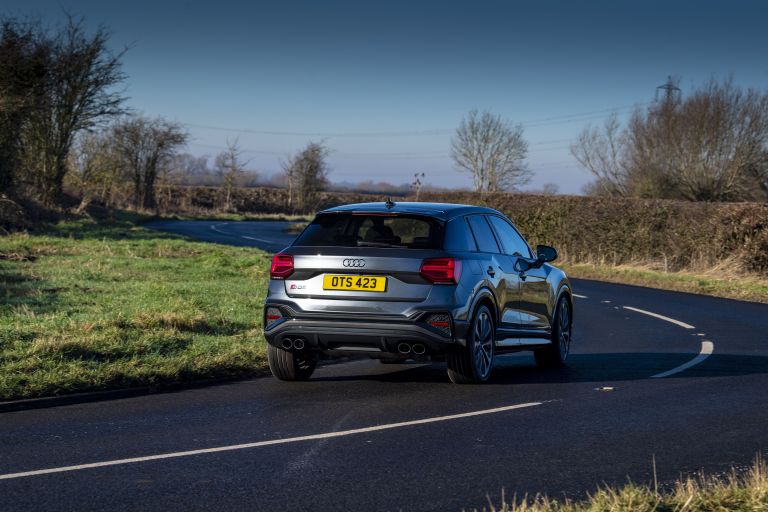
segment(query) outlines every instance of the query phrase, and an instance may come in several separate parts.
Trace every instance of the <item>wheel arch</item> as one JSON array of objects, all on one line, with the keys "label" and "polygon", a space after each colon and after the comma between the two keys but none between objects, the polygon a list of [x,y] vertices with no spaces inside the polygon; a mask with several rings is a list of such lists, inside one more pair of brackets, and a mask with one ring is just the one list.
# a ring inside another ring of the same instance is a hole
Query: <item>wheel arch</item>
[{"label": "wheel arch", "polygon": [[574,308],[573,299],[573,295],[572,291],[568,282],[563,282],[558,289],[553,305],[552,321],[554,321],[555,313],[558,304],[561,299],[564,298],[568,301],[570,307],[571,317],[571,323],[573,323]]},{"label": "wheel arch", "polygon": [[471,322],[476,312],[480,305],[484,304],[488,306],[492,313],[494,323],[494,327],[499,325],[499,309],[495,297],[490,289],[482,287],[475,296],[469,311],[469,315],[467,321]]}]

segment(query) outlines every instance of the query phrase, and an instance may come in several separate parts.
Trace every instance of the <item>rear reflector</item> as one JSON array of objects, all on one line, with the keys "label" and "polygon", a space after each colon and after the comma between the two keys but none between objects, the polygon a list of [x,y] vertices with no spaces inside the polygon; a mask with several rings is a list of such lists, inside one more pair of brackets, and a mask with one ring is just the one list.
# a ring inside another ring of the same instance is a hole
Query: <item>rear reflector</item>
[{"label": "rear reflector", "polygon": [[270,274],[271,278],[276,279],[284,279],[290,276],[294,270],[294,263],[293,256],[288,254],[278,253],[280,254],[275,254],[272,260]]},{"label": "rear reflector", "polygon": [[435,284],[457,284],[460,277],[461,271],[461,262],[453,258],[434,258],[423,260],[420,271],[421,276]]},{"label": "rear reflector", "polygon": [[278,308],[272,307],[268,307],[265,316],[265,328],[270,326],[282,318],[282,314]]},{"label": "rear reflector", "polygon": [[431,314],[427,317],[426,322],[431,326],[435,328],[439,331],[446,336],[451,336],[451,324],[449,315],[444,313],[437,314]]}]

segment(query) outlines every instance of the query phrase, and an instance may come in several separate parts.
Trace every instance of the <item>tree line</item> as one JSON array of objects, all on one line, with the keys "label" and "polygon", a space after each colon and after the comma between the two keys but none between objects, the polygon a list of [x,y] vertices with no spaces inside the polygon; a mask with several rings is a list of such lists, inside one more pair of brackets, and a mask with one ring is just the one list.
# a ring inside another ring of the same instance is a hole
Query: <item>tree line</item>
[{"label": "tree line", "polygon": [[[200,184],[212,183],[223,188],[224,209],[233,209],[233,189],[259,181],[235,138],[213,160],[213,169],[208,168],[208,157],[197,157],[181,151],[191,139],[184,126],[159,117],[153,118],[137,114],[126,106],[122,60],[126,50],[115,52],[109,48],[110,32],[103,26],[89,34],[83,20],[67,16],[63,24],[52,29],[34,21],[0,20],[0,194],[35,199],[49,206],[61,204],[70,190],[79,198],[81,209],[93,201],[153,211],[157,206],[158,185],[175,183]],[[713,81],[687,95],[669,94],[634,112],[624,124],[614,114],[602,126],[585,128],[570,147],[578,163],[596,177],[585,192],[598,195],[716,201],[768,201],[768,94],[750,89],[744,90],[729,80],[721,83]],[[533,173],[526,163],[528,148],[523,127],[488,111],[472,110],[461,120],[450,142],[450,154],[457,170],[470,173],[474,190],[481,194],[516,190],[529,182]],[[298,212],[310,212],[319,202],[319,193],[329,187],[329,150],[324,141],[309,141],[304,148],[283,160],[280,175],[271,184],[288,188],[289,208]],[[548,185],[542,192],[556,192],[556,186]]]},{"label": "tree line", "polygon": [[[170,183],[172,175],[192,173],[201,160],[179,152],[191,138],[183,126],[160,117],[152,118],[132,112],[126,105],[123,83],[127,77],[121,68],[124,51],[114,52],[109,47],[110,32],[103,26],[89,34],[83,20],[68,15],[63,25],[50,29],[38,21],[0,19],[0,194],[37,200],[47,206],[59,206],[68,200],[67,190],[79,196],[81,210],[95,199],[109,205],[123,202],[126,189],[130,205],[137,209],[152,210],[156,208],[158,183]],[[305,148],[289,158],[283,165],[284,183],[291,191],[291,207],[299,211],[309,211],[317,204],[319,191],[327,186],[327,148],[321,143],[310,142]],[[225,208],[231,208],[233,189],[241,183],[248,163],[236,141],[227,141],[227,147],[214,158],[214,167],[218,182],[225,190]]]},{"label": "tree line", "polygon": [[[616,115],[610,115],[602,126],[585,128],[569,148],[580,166],[592,173],[595,179],[584,191],[591,195],[678,199],[696,201],[768,201],[768,94],[751,89],[743,90],[730,80],[720,83],[714,80],[687,95],[667,94],[645,108],[638,107],[623,125]],[[451,153],[457,168],[472,175],[475,191],[480,193],[513,190],[529,181],[531,173],[525,163],[527,148],[522,127],[489,112],[475,111],[470,112],[461,122],[451,143]]]},{"label": "tree line", "polygon": [[125,105],[126,97],[120,88],[126,77],[121,67],[124,51],[115,53],[108,47],[110,32],[103,26],[90,35],[86,30],[84,20],[67,16],[64,24],[52,30],[44,27],[40,22],[5,19],[0,22],[0,193],[37,199],[49,206],[58,205],[64,198],[66,185],[75,185],[86,202],[98,194],[107,199],[117,181],[133,183],[133,205],[138,208],[153,208],[155,199],[155,182],[176,150],[187,142],[188,134],[181,126],[159,118],[153,119],[131,113]]}]

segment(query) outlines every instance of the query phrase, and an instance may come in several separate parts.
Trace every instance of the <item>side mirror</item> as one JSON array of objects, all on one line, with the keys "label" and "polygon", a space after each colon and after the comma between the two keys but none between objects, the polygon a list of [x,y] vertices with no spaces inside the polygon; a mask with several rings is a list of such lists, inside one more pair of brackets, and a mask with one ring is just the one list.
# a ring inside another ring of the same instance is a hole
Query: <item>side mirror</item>
[{"label": "side mirror", "polygon": [[556,260],[558,256],[556,249],[552,247],[544,245],[538,245],[536,249],[537,256],[537,260],[543,263],[550,262]]}]

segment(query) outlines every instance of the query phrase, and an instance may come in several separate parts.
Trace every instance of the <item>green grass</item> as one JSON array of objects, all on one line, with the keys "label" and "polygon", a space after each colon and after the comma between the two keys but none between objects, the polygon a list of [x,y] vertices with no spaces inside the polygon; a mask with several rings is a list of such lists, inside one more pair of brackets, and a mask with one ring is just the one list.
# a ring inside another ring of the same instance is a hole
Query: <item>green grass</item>
[{"label": "green grass", "polygon": [[602,281],[643,286],[662,289],[759,302],[768,303],[768,280],[757,276],[747,276],[725,271],[716,273],[673,272],[665,272],[637,266],[614,266],[606,265],[559,263],[554,263],[564,269],[570,277],[598,280]]},{"label": "green grass", "polygon": [[491,499],[488,509],[493,512],[681,512],[708,512],[712,511],[735,512],[768,511],[768,479],[765,462],[758,458],[751,469],[741,474],[733,472],[726,478],[703,477],[695,478],[681,478],[667,491],[659,491],[649,486],[629,484],[621,488],[605,487],[590,495],[587,499],[578,501],[558,500],[540,496],[530,499],[517,499],[513,497],[509,503],[503,496],[499,505],[493,504]]},{"label": "green grass", "polygon": [[33,234],[14,234],[0,238],[0,399],[46,396],[82,391],[241,377],[265,372],[265,344],[262,333],[261,310],[268,283],[268,255],[258,250],[192,242],[182,238],[143,229],[135,224],[142,219],[134,216],[119,216],[105,223],[86,221],[67,222]]}]

